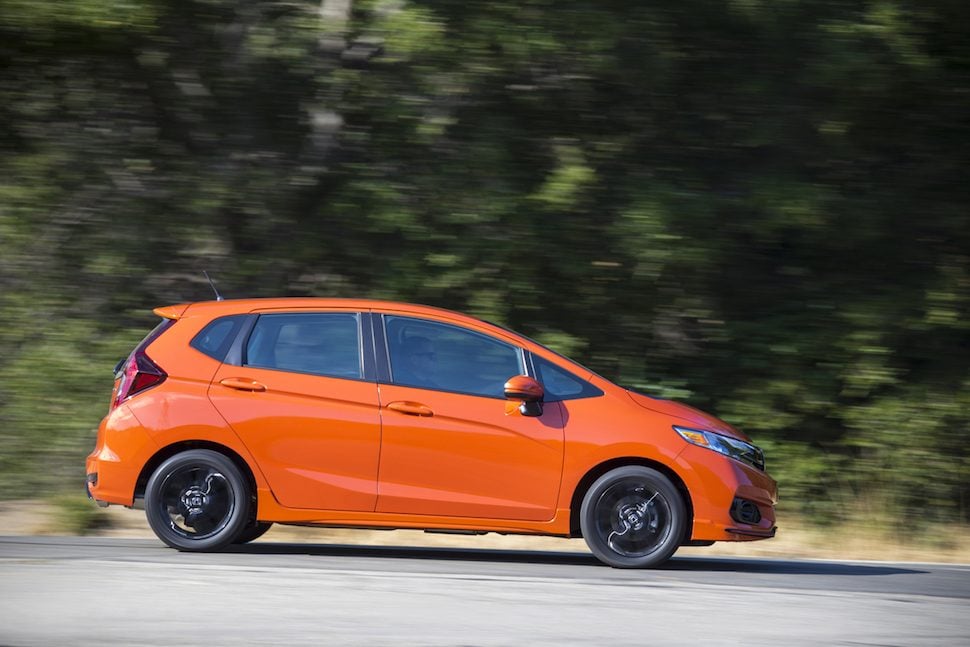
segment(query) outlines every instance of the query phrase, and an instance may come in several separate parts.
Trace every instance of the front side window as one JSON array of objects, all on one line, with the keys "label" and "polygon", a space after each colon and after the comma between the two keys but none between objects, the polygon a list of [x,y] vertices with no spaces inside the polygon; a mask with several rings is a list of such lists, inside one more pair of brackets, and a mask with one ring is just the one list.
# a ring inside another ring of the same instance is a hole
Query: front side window
[{"label": "front side window", "polygon": [[359,324],[358,315],[349,313],[299,313],[260,315],[246,345],[246,365],[256,367],[344,378],[361,379],[362,375]]},{"label": "front side window", "polygon": [[457,392],[488,397],[504,398],[504,384],[510,377],[524,373],[522,354],[518,348],[485,335],[452,325],[405,317],[385,316],[392,382],[401,385]]}]

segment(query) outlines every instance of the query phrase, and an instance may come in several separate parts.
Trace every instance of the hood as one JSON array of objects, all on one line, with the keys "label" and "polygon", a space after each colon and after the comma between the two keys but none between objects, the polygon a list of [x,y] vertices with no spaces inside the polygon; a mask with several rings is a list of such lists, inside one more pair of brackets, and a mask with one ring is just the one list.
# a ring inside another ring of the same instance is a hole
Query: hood
[{"label": "hood", "polygon": [[635,403],[644,408],[676,419],[671,423],[696,428],[712,431],[744,441],[751,442],[748,437],[723,421],[709,414],[684,404],[668,400],[654,398],[628,390],[628,394]]}]

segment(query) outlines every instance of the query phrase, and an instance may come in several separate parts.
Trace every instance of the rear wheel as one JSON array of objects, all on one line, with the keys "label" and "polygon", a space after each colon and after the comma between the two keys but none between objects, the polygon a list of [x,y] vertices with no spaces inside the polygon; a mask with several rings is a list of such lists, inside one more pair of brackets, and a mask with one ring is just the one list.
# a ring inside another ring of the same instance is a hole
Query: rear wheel
[{"label": "rear wheel", "polygon": [[146,515],[150,526],[158,537],[169,546],[186,551],[208,551],[219,550],[236,540],[246,528],[251,495],[245,479],[237,466],[227,457],[214,451],[201,449],[182,452],[168,459],[159,466],[148,481],[145,496]]},{"label": "rear wheel", "polygon": [[666,476],[655,470],[641,466],[625,466],[610,471],[597,479],[585,495],[580,514],[581,529],[586,543],[595,556],[608,565],[620,568],[647,568],[657,566],[668,560],[678,548],[685,531],[686,517],[684,502],[679,492]]}]

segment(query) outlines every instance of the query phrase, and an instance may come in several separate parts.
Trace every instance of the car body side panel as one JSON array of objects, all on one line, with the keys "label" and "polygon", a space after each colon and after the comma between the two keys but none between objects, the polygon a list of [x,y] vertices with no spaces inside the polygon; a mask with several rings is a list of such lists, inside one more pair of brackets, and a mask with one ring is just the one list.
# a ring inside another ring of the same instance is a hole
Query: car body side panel
[{"label": "car body side panel", "polygon": [[[132,506],[138,477],[143,467],[159,452],[170,446],[182,443],[204,442],[225,447],[239,455],[250,467],[259,490],[268,492],[268,484],[245,446],[225,422],[205,396],[209,384],[177,379],[170,376],[162,385],[142,394],[136,395],[110,413],[101,423],[96,449],[89,457],[87,468],[89,473],[95,472],[99,474],[97,487],[91,488],[91,495],[98,500]],[[106,449],[120,458],[116,466]]]},{"label": "car body side panel", "polygon": [[127,404],[122,404],[102,420],[99,427],[96,445],[86,461],[86,473],[97,474],[98,479],[95,484],[89,484],[89,493],[97,500],[129,506],[133,503],[135,485],[143,465],[159,448],[155,441],[134,415]]},{"label": "car body side panel", "polygon": [[[523,416],[513,406],[508,414],[505,400],[393,385],[381,384],[383,438],[380,469],[380,493],[377,510],[383,512],[547,521],[554,517],[562,468],[563,438],[561,408],[555,403],[546,406],[543,415],[536,417]],[[418,416],[399,412],[386,406],[396,402],[408,402],[427,407],[432,415]]]},{"label": "car body side panel", "polygon": [[613,389],[604,388],[604,396],[565,401],[561,403],[564,409],[566,444],[563,480],[560,495],[560,506],[568,505],[576,488],[586,474],[599,465],[618,458],[642,458],[662,464],[673,469],[677,455],[682,449],[680,443],[671,442],[674,431],[666,435],[664,420],[658,415],[651,417],[647,411],[637,407],[624,396],[618,397]]},{"label": "car body side panel", "polygon": [[[219,369],[209,391],[209,398],[256,458],[279,502],[286,507],[316,509],[373,511],[377,500],[377,476],[381,437],[376,383],[248,367],[225,365]],[[221,379],[236,378],[255,381],[267,387],[263,392],[241,391],[221,385]]]},{"label": "car body side panel", "polygon": [[[203,440],[210,443],[224,445],[241,456],[249,463],[259,489],[266,489],[266,483],[246,449],[205,397],[212,376],[219,367],[220,362],[188,346],[189,342],[213,317],[206,314],[200,315],[190,306],[179,306],[181,318],[144,350],[168,375],[161,384],[131,397],[108,413],[100,424],[96,449],[88,458],[87,473],[98,472],[98,485],[89,489],[92,496],[99,500],[126,505],[133,505],[137,479],[141,471],[156,453],[179,442]],[[105,447],[123,459],[118,462],[107,460],[111,454],[103,451]]]},{"label": "car body side panel", "polygon": [[[692,540],[739,540],[756,538],[726,529],[768,533],[774,525],[773,505],[777,497],[777,486],[769,476],[753,468],[706,449],[690,445],[673,431],[671,416],[643,408],[630,399],[625,390],[595,376],[590,376],[589,380],[604,391],[603,397],[564,401],[566,428],[566,453],[559,507],[565,507],[585,475],[600,464],[624,457],[632,463],[643,459],[663,465],[683,482],[689,494],[694,516]],[[741,524],[730,518],[730,508],[735,495],[757,502],[763,514],[762,522],[755,526]]]},{"label": "car body side panel", "polygon": [[284,524],[325,527],[442,530],[497,532],[513,534],[527,534],[568,536],[570,511],[566,509],[558,509],[553,518],[547,521],[534,521],[496,518],[492,517],[463,517],[448,515],[434,515],[301,509],[282,507],[274,499],[265,502],[261,499],[259,505],[259,519]]}]

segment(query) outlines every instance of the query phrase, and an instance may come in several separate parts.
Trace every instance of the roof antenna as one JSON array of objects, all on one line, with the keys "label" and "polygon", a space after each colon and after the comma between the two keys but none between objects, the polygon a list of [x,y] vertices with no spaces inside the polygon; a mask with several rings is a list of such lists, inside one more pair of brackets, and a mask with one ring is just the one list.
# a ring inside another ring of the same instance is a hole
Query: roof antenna
[{"label": "roof antenna", "polygon": [[213,290],[215,294],[217,301],[223,301],[224,299],[222,295],[220,294],[212,280],[206,271],[202,269],[202,273],[203,273],[210,286]]}]

